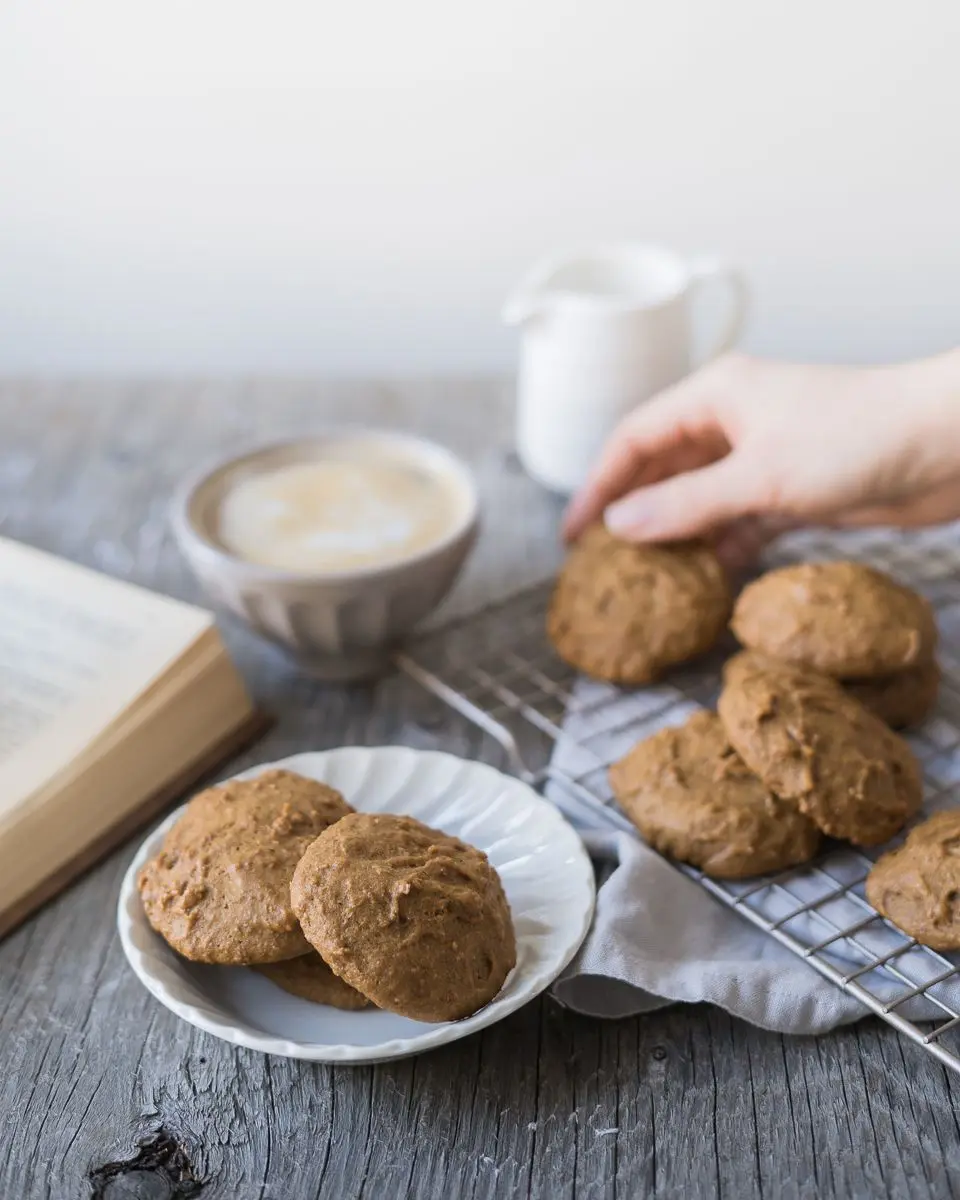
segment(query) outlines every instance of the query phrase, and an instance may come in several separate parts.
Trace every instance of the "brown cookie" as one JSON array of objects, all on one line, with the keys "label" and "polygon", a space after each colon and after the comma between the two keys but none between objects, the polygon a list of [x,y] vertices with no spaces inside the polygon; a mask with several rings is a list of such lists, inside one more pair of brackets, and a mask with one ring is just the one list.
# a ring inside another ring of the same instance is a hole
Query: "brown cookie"
[{"label": "brown cookie", "polygon": [[882,677],[932,660],[938,635],[932,610],[925,599],[878,570],[853,562],[825,562],[793,565],[767,573],[744,589],[735,605],[731,628],[743,645],[767,656],[807,666],[837,678]]},{"label": "brown cookie", "polygon": [[516,961],[516,945],[510,910],[497,874],[483,853],[455,838],[432,829],[411,818],[389,814],[353,814],[320,835],[307,850],[295,871],[290,895],[305,934],[334,972],[380,1007],[420,1021],[450,1021],[469,1016],[495,997]]},{"label": "brown cookie", "polygon": [[717,715],[701,710],[680,727],[664,729],[638,744],[610,769],[610,782],[617,801],[648,843],[662,854],[695,865],[713,877],[735,879],[772,872],[811,860],[818,848],[821,836],[816,826],[791,803],[771,794],[733,749]]},{"label": "brown cookie", "polygon": [[370,1006],[369,1000],[335,975],[315,950],[306,955],[276,963],[259,965],[252,968],[292,995],[314,1002],[350,1011],[360,1010]]},{"label": "brown cookie", "polygon": [[936,704],[941,676],[938,664],[932,660],[892,675],[856,680],[841,680],[844,688],[870,711],[892,728],[898,729],[922,723]]},{"label": "brown cookie", "polygon": [[142,867],[137,883],[148,920],[176,951],[194,961],[239,965],[278,961],[311,951],[291,908],[289,892],[294,869],[304,851],[318,834],[352,810],[335,789],[285,770],[270,770],[251,780],[230,782],[197,794],[165,837],[162,850]]},{"label": "brown cookie", "polygon": [[960,949],[960,809],[951,809],[936,814],[911,830],[903,846],[882,856],[869,874],[866,884],[867,900],[882,914],[917,941],[936,950],[947,951]]},{"label": "brown cookie", "polygon": [[732,745],[772,792],[794,801],[824,833],[862,845],[876,845],[893,836],[920,807],[922,796],[921,772],[908,745],[831,679],[812,670],[743,653],[727,663],[718,710]]},{"label": "brown cookie", "polygon": [[665,545],[637,545],[614,538],[601,524],[587,529],[570,552],[557,581],[547,617],[547,633],[561,658],[592,677],[629,685],[651,682],[669,667],[709,650],[722,632],[730,611],[730,593],[726,576],[714,552],[704,544],[690,542]]}]

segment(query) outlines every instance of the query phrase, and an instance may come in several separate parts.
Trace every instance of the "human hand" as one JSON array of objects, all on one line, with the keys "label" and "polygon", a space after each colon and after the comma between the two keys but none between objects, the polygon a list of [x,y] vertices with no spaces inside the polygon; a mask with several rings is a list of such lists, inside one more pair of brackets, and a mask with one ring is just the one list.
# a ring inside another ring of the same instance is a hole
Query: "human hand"
[{"label": "human hand", "polygon": [[728,355],[635,409],[614,432],[588,482],[568,507],[563,529],[573,539],[586,525],[602,516],[612,532],[631,540],[654,541],[696,536],[711,536],[728,559],[748,558],[771,534],[809,522],[846,526],[873,524],[911,525],[935,523],[960,516],[960,352],[901,366],[870,368],[799,366]]}]

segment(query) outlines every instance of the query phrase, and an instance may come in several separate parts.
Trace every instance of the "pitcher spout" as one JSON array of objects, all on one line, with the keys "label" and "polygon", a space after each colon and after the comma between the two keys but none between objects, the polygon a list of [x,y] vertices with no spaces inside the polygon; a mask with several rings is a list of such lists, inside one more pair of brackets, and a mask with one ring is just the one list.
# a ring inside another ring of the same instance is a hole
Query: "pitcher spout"
[{"label": "pitcher spout", "polygon": [[540,297],[534,294],[517,291],[506,300],[501,311],[501,319],[506,326],[520,327],[542,312],[543,306]]},{"label": "pitcher spout", "polygon": [[692,275],[689,265],[677,255],[659,246],[639,244],[612,244],[581,248],[552,255],[536,265],[508,299],[502,311],[503,319],[508,325],[521,325],[561,304],[575,307],[578,312],[603,316],[635,312],[639,313],[676,302],[691,285]]},{"label": "pitcher spout", "polygon": [[555,298],[551,289],[558,272],[568,259],[570,255],[553,255],[542,260],[532,268],[508,297],[501,310],[501,318],[507,326],[522,326],[531,320],[548,312]]}]

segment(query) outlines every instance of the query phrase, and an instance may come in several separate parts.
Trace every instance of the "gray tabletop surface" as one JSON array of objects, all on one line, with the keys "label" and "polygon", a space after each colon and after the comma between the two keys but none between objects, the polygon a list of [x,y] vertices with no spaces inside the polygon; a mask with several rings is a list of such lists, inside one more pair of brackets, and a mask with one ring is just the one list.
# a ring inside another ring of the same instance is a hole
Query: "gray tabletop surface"
[{"label": "gray tabletop surface", "polygon": [[[816,1040],[761,1032],[707,1007],[681,1007],[612,1024],[582,1019],[545,997],[484,1032],[417,1059],[368,1068],[337,1069],[264,1056],[225,1044],[180,1022],[145,992],[125,963],[114,926],[114,901],[134,844],[124,847],[0,944],[0,1197],[278,1198],[423,1197],[802,1197],[952,1196],[960,1194],[960,1081],[873,1018]],[[166,499],[181,473],[222,449],[341,423],[374,423],[429,434],[469,459],[478,475],[486,514],[481,544],[444,615],[466,612],[552,571],[556,564],[558,503],[524,477],[511,453],[510,388],[497,381],[320,382],[260,380],[227,382],[0,382],[0,533],[179,597],[198,597],[165,526]],[[274,730],[236,767],[306,749],[397,742],[473,755],[485,752],[479,734],[408,680],[394,676],[373,687],[335,688],[301,679],[277,653],[232,624],[224,626],[231,651],[259,700],[278,717]]]}]

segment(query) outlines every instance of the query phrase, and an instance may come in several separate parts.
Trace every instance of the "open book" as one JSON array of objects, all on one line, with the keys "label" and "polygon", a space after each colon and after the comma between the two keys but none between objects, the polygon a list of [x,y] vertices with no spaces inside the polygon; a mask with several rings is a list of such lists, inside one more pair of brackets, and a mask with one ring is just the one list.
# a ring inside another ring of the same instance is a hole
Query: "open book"
[{"label": "open book", "polygon": [[0,936],[249,739],[262,724],[207,612],[113,579],[5,539],[0,539]]}]

